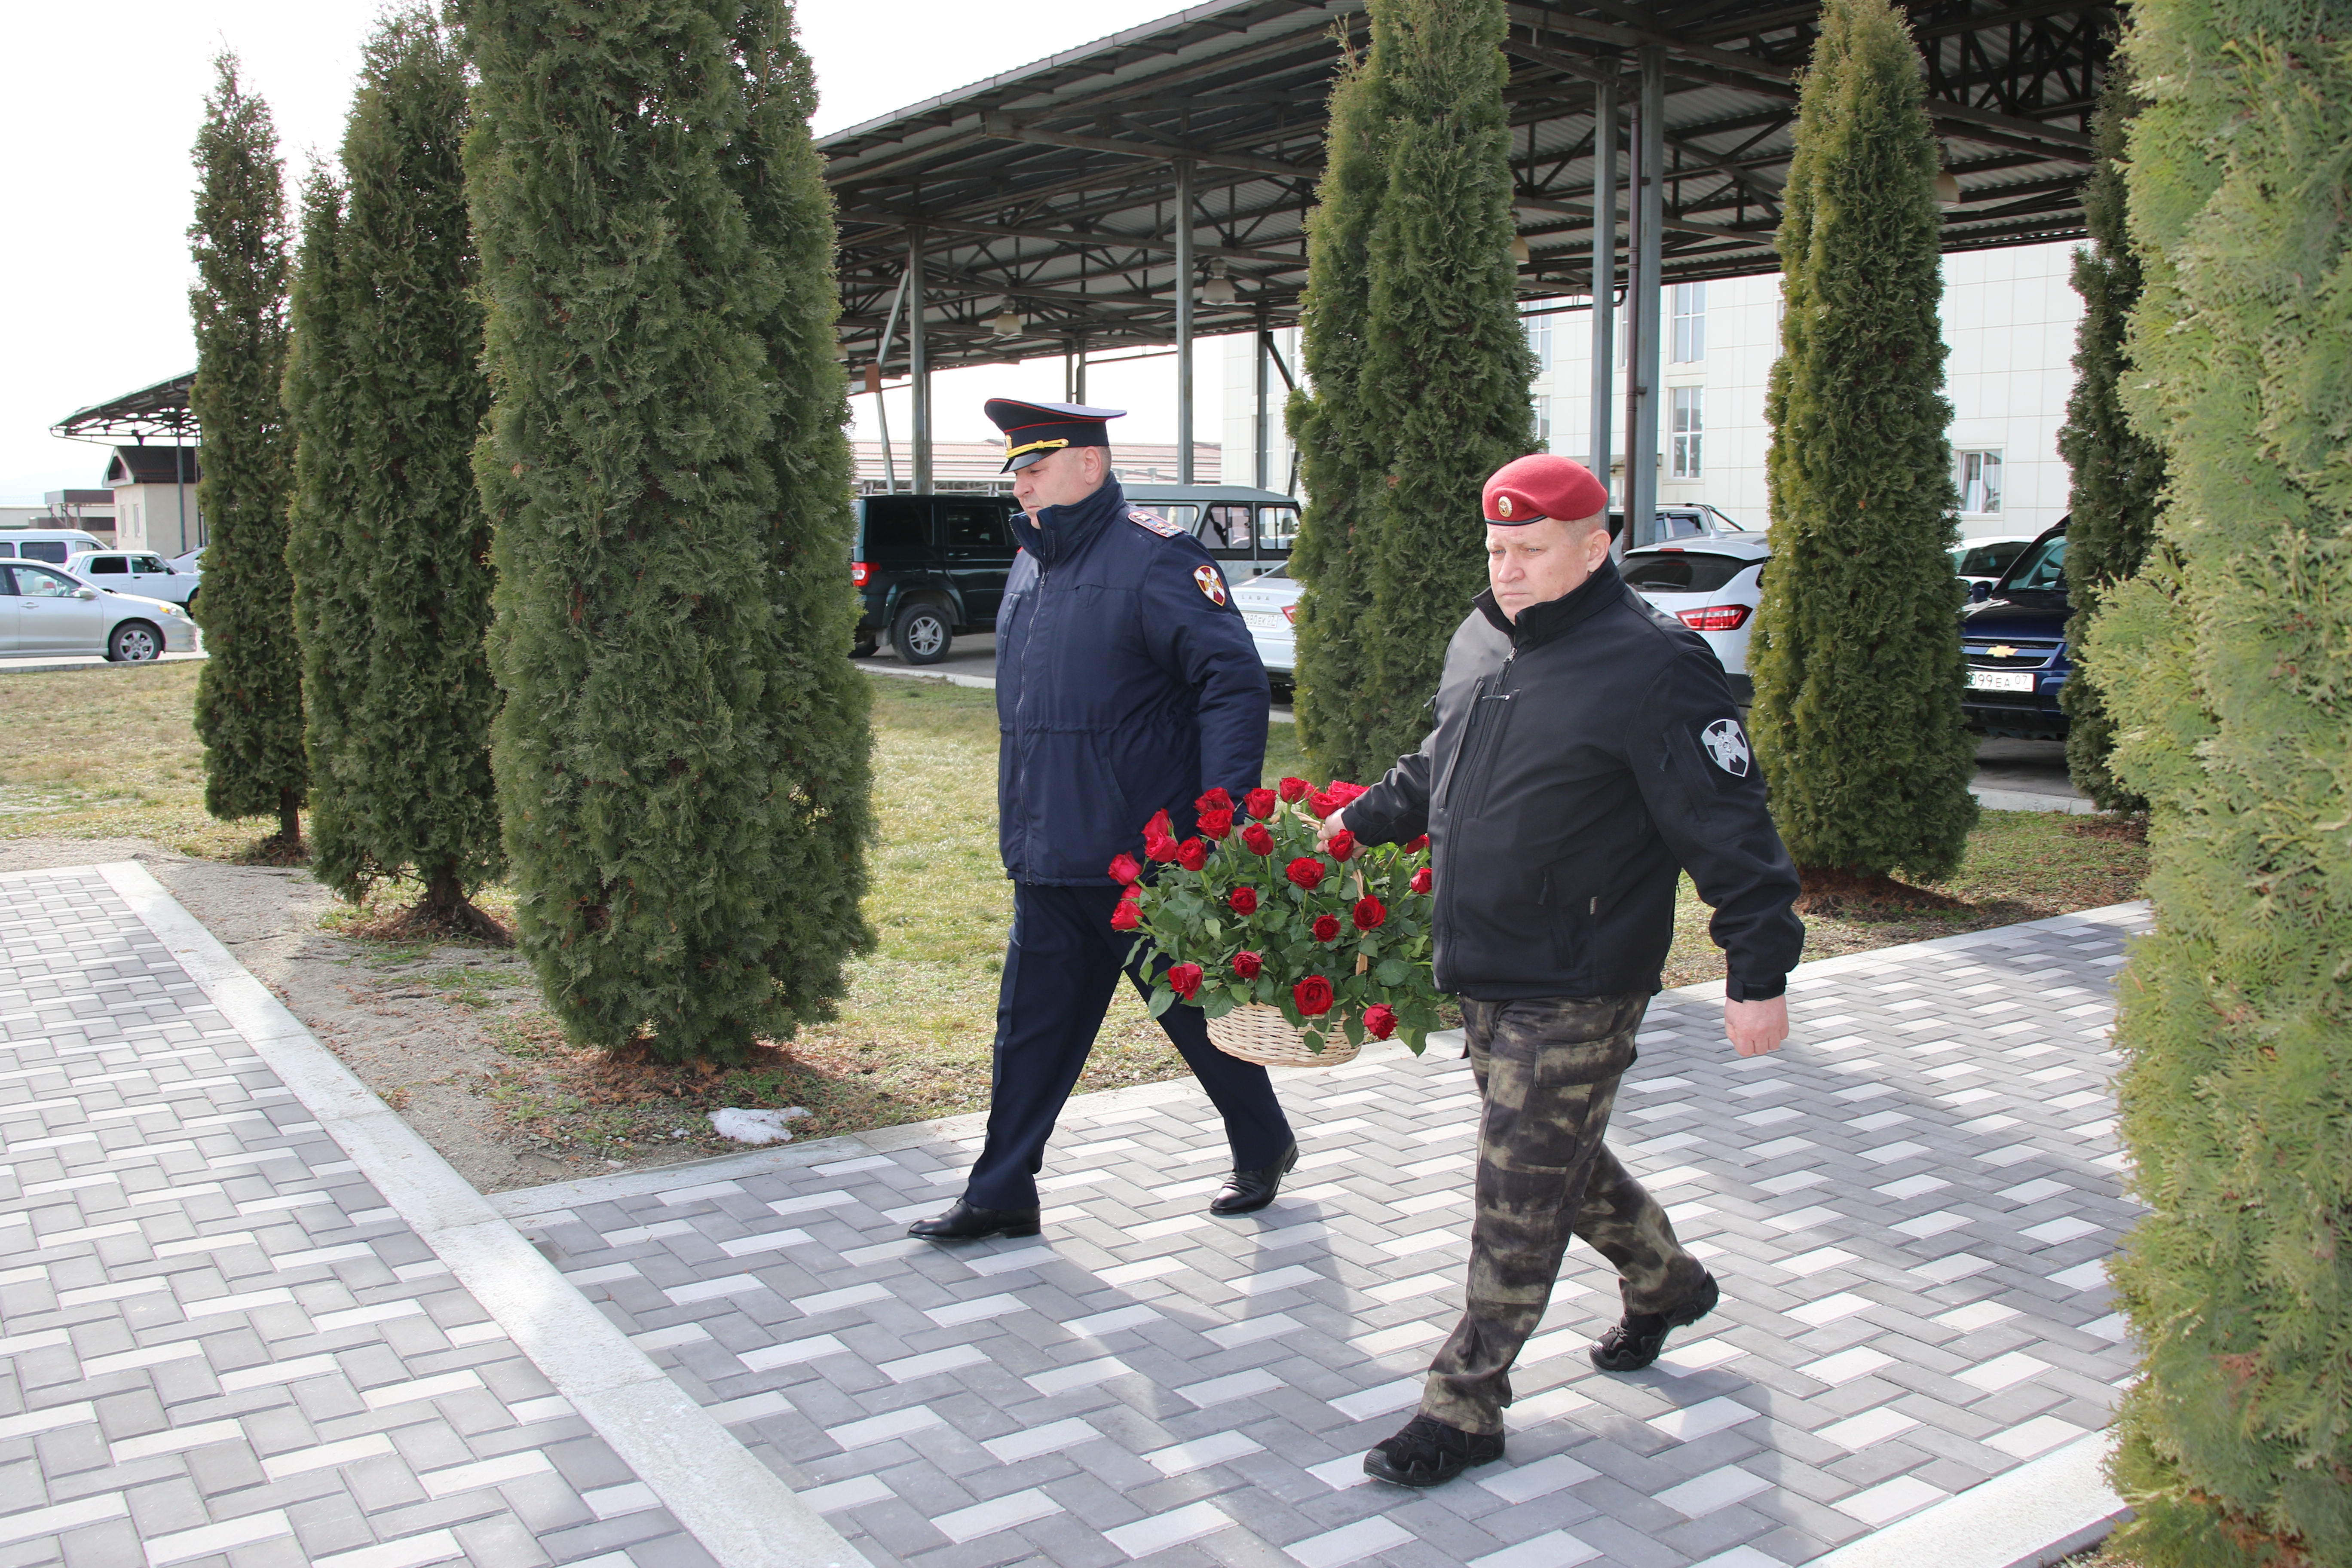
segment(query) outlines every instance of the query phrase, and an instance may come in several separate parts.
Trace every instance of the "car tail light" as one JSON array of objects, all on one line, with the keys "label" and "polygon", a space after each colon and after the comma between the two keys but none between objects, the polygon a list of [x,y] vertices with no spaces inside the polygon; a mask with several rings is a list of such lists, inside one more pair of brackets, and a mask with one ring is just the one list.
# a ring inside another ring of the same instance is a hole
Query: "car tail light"
[{"label": "car tail light", "polygon": [[872,575],[872,569],[869,563],[862,562],[853,562],[851,568],[853,584],[861,588],[868,584]]},{"label": "car tail light", "polygon": [[1724,632],[1738,629],[1744,624],[1750,612],[1750,607],[1744,605],[1723,605],[1677,612],[1678,618],[1693,629],[1706,632]]},{"label": "car tail light", "polygon": [[1297,615],[1297,605],[1294,602],[1286,604],[1282,607],[1282,612],[1286,623],[1295,625]]}]

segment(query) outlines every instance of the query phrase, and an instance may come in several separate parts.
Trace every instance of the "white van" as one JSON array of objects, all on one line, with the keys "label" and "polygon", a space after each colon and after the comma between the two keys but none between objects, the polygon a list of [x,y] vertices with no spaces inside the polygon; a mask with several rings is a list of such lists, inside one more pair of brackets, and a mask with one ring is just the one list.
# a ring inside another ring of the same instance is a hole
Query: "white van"
[{"label": "white van", "polygon": [[1286,562],[1297,533],[1300,502],[1294,497],[1245,486],[1121,483],[1129,503],[1190,530],[1222,564],[1230,581],[1240,582],[1276,570]]},{"label": "white van", "polygon": [[93,535],[79,530],[0,530],[0,559],[26,559],[65,567],[72,555],[110,548]]}]

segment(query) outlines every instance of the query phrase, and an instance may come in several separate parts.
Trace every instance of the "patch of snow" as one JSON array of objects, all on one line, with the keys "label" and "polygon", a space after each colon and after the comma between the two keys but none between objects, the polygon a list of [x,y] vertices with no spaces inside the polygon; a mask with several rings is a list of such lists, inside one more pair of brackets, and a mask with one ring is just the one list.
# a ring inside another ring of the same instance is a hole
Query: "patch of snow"
[{"label": "patch of snow", "polygon": [[724,1138],[752,1144],[762,1144],[790,1141],[792,1135],[782,1123],[810,1115],[805,1108],[793,1107],[781,1110],[755,1110],[727,1108],[710,1113],[709,1120],[715,1131]]}]

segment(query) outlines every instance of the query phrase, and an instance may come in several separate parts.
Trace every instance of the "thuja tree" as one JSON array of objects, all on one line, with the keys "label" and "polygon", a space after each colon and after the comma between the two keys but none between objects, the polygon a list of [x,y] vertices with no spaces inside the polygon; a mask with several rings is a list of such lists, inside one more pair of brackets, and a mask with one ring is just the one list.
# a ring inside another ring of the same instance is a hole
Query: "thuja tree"
[{"label": "thuja tree", "polygon": [[478,364],[483,330],[461,165],[467,84],[454,41],[423,11],[390,16],[368,45],[341,156],[348,195],[339,216],[318,191],[306,219],[287,409],[298,437],[296,500],[291,530],[308,713],[314,874],[354,902],[384,879],[415,880],[424,896],[407,919],[423,928],[499,938],[504,934],[467,897],[503,867],[487,745],[495,697],[485,642],[490,603],[489,530],[470,467],[488,394]]},{"label": "thuja tree", "polygon": [[1361,696],[1371,673],[1369,561],[1357,550],[1360,531],[1369,538],[1369,515],[1386,479],[1381,428],[1364,413],[1362,378],[1368,352],[1369,243],[1386,186],[1382,153],[1388,122],[1385,73],[1393,59],[1393,30],[1385,4],[1372,8],[1370,47],[1362,54],[1346,46],[1328,104],[1326,164],[1307,227],[1309,277],[1301,300],[1302,361],[1308,384],[1293,392],[1286,413],[1307,500],[1290,559],[1290,573],[1305,585],[1298,605],[1296,705],[1300,743],[1328,777],[1377,778],[1391,761],[1368,748]]},{"label": "thuja tree", "polygon": [[2343,433],[2352,426],[2352,62],[2337,8],[2266,1],[2220,11],[2197,0],[2141,0],[2127,41],[2135,79],[2151,89],[2129,132],[2128,219],[2146,274],[2130,335],[2126,399],[2138,427],[2163,445],[2169,477],[2156,549],[2141,574],[2110,592],[2090,637],[2089,660],[2116,717],[2116,775],[2151,802],[2153,933],[2136,946],[2119,984],[2120,1096],[2134,1190],[2151,1210],[2127,1237],[2114,1271],[2144,1365],[2123,1403],[2114,1480],[2134,1510],[2122,1549],[2156,1568],[2339,1568],[2352,1562],[2352,479]]},{"label": "thuja tree", "polygon": [[[2136,102],[2126,71],[2118,65],[2109,75],[2094,125],[2099,157],[2083,198],[2093,245],[2074,255],[2072,282],[2085,304],[2074,359],[2077,376],[2058,444],[2072,473],[2066,571],[2071,615],[2067,629],[2068,646],[2080,649],[2101,599],[2113,584],[2137,573],[2147,553],[2165,477],[2161,447],[2130,426],[2122,403],[2126,328],[2141,289],[2140,268],[2126,232],[2123,167],[2125,130]],[[2105,810],[2145,810],[2146,800],[2116,781],[2109,765],[2115,729],[2096,677],[2079,662],[2060,700],[2069,718],[2066,758],[2074,785]]]},{"label": "thuja tree", "polygon": [[869,821],[866,691],[847,659],[857,609],[846,576],[851,494],[829,197],[806,126],[814,84],[781,0],[471,0],[466,27],[479,79],[466,163],[481,261],[493,405],[475,469],[498,532],[493,664],[505,700],[494,729],[493,764],[518,897],[518,931],[552,1006],[577,1038],[612,1047],[640,1038],[664,1057],[730,1057],[826,1013],[842,988],[842,960],[870,942],[858,910]]},{"label": "thuja tree", "polygon": [[1508,116],[1505,102],[1507,14],[1502,0],[1390,0],[1393,66],[1385,72],[1391,123],[1385,152],[1387,180],[1369,248],[1370,288],[1360,405],[1364,417],[1381,430],[1388,469],[1358,536],[1371,587],[1370,678],[1356,696],[1368,773],[1422,742],[1446,645],[1486,579],[1481,487],[1496,467],[1535,449],[1530,390],[1535,367],[1517,305]]},{"label": "thuja tree", "polygon": [[276,814],[282,847],[299,847],[305,784],[299,658],[290,611],[291,580],[285,560],[292,453],[279,398],[286,363],[289,237],[281,165],[267,104],[241,89],[235,56],[222,54],[194,151],[199,184],[191,239],[198,280],[190,294],[198,360],[190,402],[205,442],[198,502],[208,530],[200,620],[209,658],[199,672],[194,721],[205,748],[206,809],[222,819]]},{"label": "thuja tree", "polygon": [[1960,712],[1959,590],[1947,550],[1955,538],[1939,303],[1937,147],[1925,110],[1919,60],[1901,13],[1885,0],[1828,0],[1803,86],[1779,246],[1786,292],[1782,347],[1768,388],[1771,569],[1768,574],[1748,659],[1756,688],[1751,724],[1780,830],[1815,896],[1856,886],[1866,893],[1895,869],[1931,879],[1955,868],[1978,810],[1969,788],[1974,751]]}]

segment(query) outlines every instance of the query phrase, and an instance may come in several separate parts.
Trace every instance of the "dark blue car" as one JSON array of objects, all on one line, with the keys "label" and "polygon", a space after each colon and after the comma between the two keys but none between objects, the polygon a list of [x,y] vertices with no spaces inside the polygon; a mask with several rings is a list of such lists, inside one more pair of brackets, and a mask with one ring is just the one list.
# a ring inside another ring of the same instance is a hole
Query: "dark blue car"
[{"label": "dark blue car", "polygon": [[1967,672],[1962,708],[1970,728],[1990,735],[2036,739],[2063,739],[2069,724],[2058,700],[2072,668],[2065,641],[2065,627],[2070,612],[2063,569],[2068,519],[2063,519],[2021,552],[1996,584],[1962,610],[1962,642]]}]

